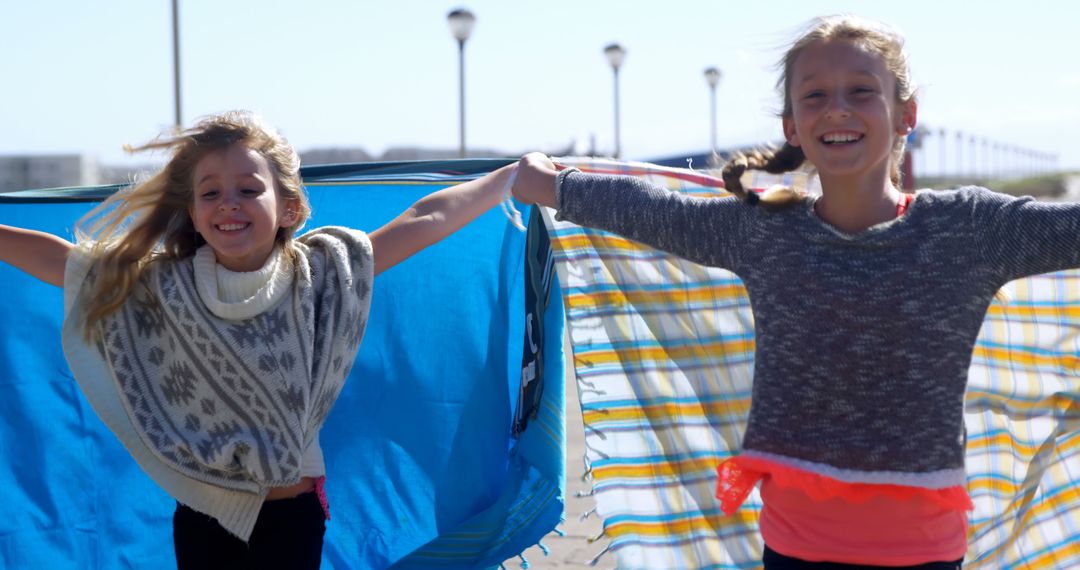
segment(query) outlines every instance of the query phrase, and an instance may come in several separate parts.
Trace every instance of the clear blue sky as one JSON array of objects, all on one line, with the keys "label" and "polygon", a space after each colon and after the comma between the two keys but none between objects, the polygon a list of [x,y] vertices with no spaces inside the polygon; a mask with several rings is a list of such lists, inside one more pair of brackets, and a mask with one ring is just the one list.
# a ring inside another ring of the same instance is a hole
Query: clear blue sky
[{"label": "clear blue sky", "polygon": [[[719,146],[764,142],[780,136],[773,63],[803,23],[814,16],[848,11],[886,21],[904,32],[921,92],[920,122],[1058,155],[1062,168],[1080,170],[1080,11],[1074,2],[1046,0],[958,2],[944,0],[872,2],[799,0],[765,2],[589,0],[470,0],[462,3],[433,0],[181,0],[183,112],[186,124],[201,115],[238,107],[258,110],[300,149],[356,145],[376,154],[393,145],[456,148],[458,132],[457,48],[444,17],[453,8],[468,7],[478,19],[466,48],[468,145],[512,151],[555,148],[594,135],[601,151],[613,148],[612,75],[601,48],[616,40],[629,50],[622,71],[622,145],[625,158],[645,158],[704,150],[708,145],[708,93],[702,69],[715,65],[724,71],[718,92]],[[0,153],[91,152],[107,163],[124,163],[122,144],[143,142],[171,124],[173,113],[172,47],[169,0],[0,0]],[[926,168],[935,169],[939,156],[931,145]]]}]

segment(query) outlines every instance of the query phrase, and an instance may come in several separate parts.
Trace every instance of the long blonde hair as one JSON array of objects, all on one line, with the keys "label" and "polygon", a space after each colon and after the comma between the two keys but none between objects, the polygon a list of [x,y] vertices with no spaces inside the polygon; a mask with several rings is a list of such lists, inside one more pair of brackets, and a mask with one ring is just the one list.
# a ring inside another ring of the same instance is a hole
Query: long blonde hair
[{"label": "long blonde hair", "polygon": [[[790,46],[777,66],[782,72],[776,86],[783,98],[782,118],[793,117],[793,105],[790,92],[792,77],[797,59],[808,46],[835,40],[851,41],[879,56],[895,79],[895,101],[904,104],[915,100],[916,89],[913,82],[902,36],[884,24],[849,15],[816,18],[812,21],[807,30]],[[723,167],[722,174],[727,190],[749,203],[757,203],[769,210],[782,209],[802,201],[804,193],[791,188],[777,187],[758,197],[745,190],[741,182],[742,175],[748,170],[759,170],[772,173],[783,173],[800,167],[806,160],[802,149],[785,142],[779,149],[767,148],[735,156]],[[890,159],[890,178],[893,184],[899,187],[901,182],[900,168],[906,141],[904,137],[897,137]]]},{"label": "long blonde hair", "polygon": [[196,165],[207,155],[235,144],[241,144],[259,153],[269,164],[279,197],[294,204],[298,223],[278,230],[277,241],[283,245],[288,243],[310,215],[310,206],[302,187],[299,172],[299,157],[286,139],[250,112],[232,111],[202,119],[193,127],[174,135],[163,135],[130,151],[170,149],[173,155],[163,169],[144,181],[117,192],[81,219],[76,226],[76,235],[80,243],[89,242],[96,272],[85,313],[84,333],[89,337],[94,323],[116,311],[127,299],[150,263],[160,259],[182,259],[193,255],[204,242],[195,229],[189,213],[193,198],[193,178]]}]

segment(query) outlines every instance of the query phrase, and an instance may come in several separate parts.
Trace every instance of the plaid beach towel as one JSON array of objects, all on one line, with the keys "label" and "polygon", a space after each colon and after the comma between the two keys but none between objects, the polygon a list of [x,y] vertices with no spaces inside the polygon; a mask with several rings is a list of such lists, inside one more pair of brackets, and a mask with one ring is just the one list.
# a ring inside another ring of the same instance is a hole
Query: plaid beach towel
[{"label": "plaid beach towel", "polygon": [[[754,352],[753,321],[743,284],[730,272],[700,266],[608,233],[558,221],[545,212],[561,284],[586,436],[587,470],[608,545],[620,568],[759,569],[762,545],[756,525],[761,503],[756,490],[735,516],[724,516],[715,497],[716,465],[738,452],[749,410]],[[1071,271],[1014,281],[1006,287],[1007,300],[993,302],[975,349],[966,404],[968,489],[974,503],[965,568],[1010,568],[1067,569],[1080,565],[1080,274]],[[716,179],[697,171],[588,159],[563,159],[558,161],[591,172],[638,176],[676,192],[729,199]],[[765,188],[782,180],[756,172],[749,187]],[[786,174],[784,183],[813,184],[803,173]]]}]

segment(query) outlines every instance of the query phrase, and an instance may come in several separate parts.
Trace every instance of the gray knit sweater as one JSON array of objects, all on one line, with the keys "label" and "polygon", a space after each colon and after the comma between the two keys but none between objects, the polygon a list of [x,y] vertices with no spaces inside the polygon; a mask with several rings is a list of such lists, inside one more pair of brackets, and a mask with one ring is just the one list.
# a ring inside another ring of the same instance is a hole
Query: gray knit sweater
[{"label": "gray knit sweater", "polygon": [[974,345],[994,293],[1011,279],[1080,266],[1080,204],[1056,204],[1011,197],[974,187],[942,192],[920,191],[904,216],[849,236],[814,215],[813,199],[774,214],[733,199],[697,198],[669,191],[630,177],[591,175],[569,170],[557,177],[556,192],[559,215],[578,224],[611,231],[695,262],[730,270],[744,280],[755,318],[756,350],[752,406],[742,452],[850,482],[897,484],[937,489],[964,484],[964,393]]}]

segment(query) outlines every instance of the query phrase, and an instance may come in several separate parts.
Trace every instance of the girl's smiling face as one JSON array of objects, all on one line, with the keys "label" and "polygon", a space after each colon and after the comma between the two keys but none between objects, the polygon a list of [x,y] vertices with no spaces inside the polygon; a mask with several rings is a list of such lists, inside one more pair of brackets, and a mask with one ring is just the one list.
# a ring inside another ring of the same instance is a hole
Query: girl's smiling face
[{"label": "girl's smiling face", "polygon": [[880,56],[849,40],[831,40],[806,46],[795,62],[790,84],[791,115],[783,117],[784,133],[790,144],[801,147],[808,160],[816,166],[822,177],[862,177],[869,175],[888,180],[891,156],[899,137],[905,137],[915,125],[916,109],[914,101],[904,103],[897,101],[896,80]]},{"label": "girl's smiling face", "polygon": [[192,202],[189,211],[195,229],[213,249],[219,264],[232,271],[253,271],[261,268],[274,248],[279,229],[291,227],[297,222],[296,205],[291,201],[282,199],[279,195],[269,163],[261,154],[242,144],[238,143],[209,153],[199,161],[194,170]]}]

